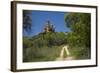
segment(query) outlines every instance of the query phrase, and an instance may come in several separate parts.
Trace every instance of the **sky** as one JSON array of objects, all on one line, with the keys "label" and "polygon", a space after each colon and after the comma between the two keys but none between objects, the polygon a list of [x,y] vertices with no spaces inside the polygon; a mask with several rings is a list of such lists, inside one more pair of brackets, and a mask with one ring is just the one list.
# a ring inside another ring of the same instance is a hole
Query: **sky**
[{"label": "sky", "polygon": [[[58,32],[69,32],[70,31],[69,27],[68,29],[65,24],[66,24],[64,20],[64,12],[60,12],[50,11],[36,11],[32,10],[32,17],[31,15],[32,19],[32,29],[30,34],[27,35],[29,36],[33,36],[39,34],[41,32],[43,32],[44,27],[47,21],[49,20],[51,24],[55,27],[55,31]],[[24,35],[26,35],[25,32]]]}]

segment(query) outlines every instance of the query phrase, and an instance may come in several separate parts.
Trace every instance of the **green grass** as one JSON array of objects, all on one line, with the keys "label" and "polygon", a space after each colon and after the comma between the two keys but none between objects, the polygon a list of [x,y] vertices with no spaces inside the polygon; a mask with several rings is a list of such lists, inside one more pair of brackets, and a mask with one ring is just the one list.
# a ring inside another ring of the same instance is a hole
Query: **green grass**
[{"label": "green grass", "polygon": [[91,58],[90,49],[88,48],[76,47],[72,47],[70,50],[72,56],[74,56],[77,60],[81,59],[79,60],[84,59],[90,59]]},{"label": "green grass", "polygon": [[[63,46],[64,45],[59,46],[47,47],[46,46],[41,48],[27,48],[27,52],[22,54],[24,54],[24,57],[23,62],[31,62],[44,61],[52,61],[56,60],[56,58],[60,56],[60,52]],[[25,56],[25,54],[26,54],[26,55]]]},{"label": "green grass", "polygon": [[[65,34],[61,32],[60,33],[56,32],[57,33],[48,33],[44,35],[38,35],[34,36],[31,38],[24,37],[23,40],[23,62],[32,62],[47,61],[54,61],[61,56],[60,55],[63,45],[64,46],[70,44],[68,43],[67,42],[67,38]],[[69,48],[69,50],[71,54],[71,56],[78,60],[81,59],[89,59],[91,58],[90,54],[90,50],[89,48],[77,47],[73,46],[75,47],[69,46],[72,48]],[[67,56],[66,52],[64,50],[64,58],[68,57]]]},{"label": "green grass", "polygon": [[[62,45],[58,46],[48,47],[47,46],[40,48],[34,48],[30,47],[32,48],[27,48],[27,52],[22,54],[24,54],[24,56],[23,62],[34,62],[47,61],[55,61],[56,59],[56,58],[60,57],[61,50],[64,45]],[[71,56],[73,56],[76,60],[89,59],[91,58],[90,54],[90,50],[88,49],[84,49],[77,47],[78,48],[72,47],[74,48],[70,48],[69,50],[71,54]],[[64,50],[64,58],[68,57],[67,56],[66,52]]]}]

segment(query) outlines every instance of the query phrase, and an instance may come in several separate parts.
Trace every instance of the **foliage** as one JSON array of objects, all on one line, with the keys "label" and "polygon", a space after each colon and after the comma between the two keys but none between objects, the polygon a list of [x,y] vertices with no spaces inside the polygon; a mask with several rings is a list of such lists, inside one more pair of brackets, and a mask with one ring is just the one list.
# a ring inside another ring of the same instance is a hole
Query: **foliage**
[{"label": "foliage", "polygon": [[31,31],[32,23],[32,16],[31,18],[32,11],[27,10],[23,10],[23,29],[24,31],[29,33]]},{"label": "foliage", "polygon": [[72,47],[70,50],[72,56],[76,57],[74,58],[78,60],[79,59],[90,59],[91,58],[90,51],[91,53],[90,48],[77,47]]},{"label": "foliage", "polygon": [[[66,13],[65,16],[66,27],[68,27],[72,30],[71,31],[67,33],[61,32],[55,32],[41,33],[32,37],[23,37],[23,62],[28,62],[45,61],[51,61],[56,60],[57,57],[59,57],[62,47],[66,45],[69,45],[69,51],[71,52],[71,56],[75,57],[75,59],[90,59],[91,55],[91,48],[90,50],[91,42],[91,28],[90,30],[91,26],[91,15],[88,13]],[[64,57],[66,58],[66,53],[65,51]]]},{"label": "foliage", "polygon": [[91,46],[90,48],[91,44],[91,36],[90,38],[91,34],[91,28],[90,30],[91,26],[91,15],[88,13],[67,13],[66,15],[65,13],[65,18],[66,26],[70,28],[71,30],[72,31],[67,34],[67,41],[71,49],[72,50],[70,50],[73,56],[77,58],[75,59],[89,59],[90,57],[90,50]]},{"label": "foliage", "polygon": [[52,61],[56,59],[58,57],[59,57],[62,46],[66,44],[67,43],[67,39],[65,33],[61,32],[57,32],[53,33],[54,32],[49,32],[45,34],[39,34],[30,38],[24,37],[23,42],[24,52],[23,53],[24,57],[23,58],[23,62],[27,62],[40,61]]},{"label": "foliage", "polygon": [[65,17],[66,26],[70,28],[72,32],[69,32],[68,34],[68,38],[69,42],[68,40],[69,44],[70,44],[74,46],[76,45],[79,46],[88,47],[89,49],[90,45],[90,41],[91,37],[90,39],[91,32],[91,28],[90,30],[91,26],[91,15],[88,13],[68,13]]}]

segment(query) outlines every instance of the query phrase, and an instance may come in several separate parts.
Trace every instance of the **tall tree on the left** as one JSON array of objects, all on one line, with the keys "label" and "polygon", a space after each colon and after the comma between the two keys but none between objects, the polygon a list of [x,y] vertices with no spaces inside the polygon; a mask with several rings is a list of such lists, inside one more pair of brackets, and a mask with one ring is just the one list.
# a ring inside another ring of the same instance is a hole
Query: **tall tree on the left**
[{"label": "tall tree on the left", "polygon": [[23,10],[23,31],[29,33],[31,32],[32,26],[32,11],[30,10],[31,11],[27,10]]}]

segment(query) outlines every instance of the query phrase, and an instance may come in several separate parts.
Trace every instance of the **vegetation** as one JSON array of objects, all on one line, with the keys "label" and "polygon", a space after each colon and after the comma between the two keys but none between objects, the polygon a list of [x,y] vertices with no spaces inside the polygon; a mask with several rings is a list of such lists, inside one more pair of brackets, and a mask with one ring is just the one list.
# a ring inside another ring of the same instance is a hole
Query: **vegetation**
[{"label": "vegetation", "polygon": [[[72,31],[68,33],[67,37],[67,41],[71,49],[72,48],[74,49],[72,50],[74,54],[72,54],[78,58],[86,58],[84,59],[90,58],[90,49],[91,43],[90,45],[91,41],[91,36],[90,38],[91,34],[91,28],[90,30],[91,26],[91,15],[88,13],[67,13],[69,14],[65,14],[65,18],[66,26],[70,28],[71,30]],[[75,52],[74,50],[75,48]]]},{"label": "vegetation", "polygon": [[32,16],[31,18],[32,11],[27,10],[23,10],[23,26],[24,32],[26,32],[30,33],[32,25]]},{"label": "vegetation", "polygon": [[24,37],[23,42],[23,48],[24,46],[23,57],[24,55],[23,59],[24,57],[23,61],[26,62],[41,61],[51,61],[56,60],[57,57],[59,57],[61,49],[65,44],[66,46],[67,40],[66,35],[62,32],[58,32],[52,33],[54,32],[49,32],[45,34],[41,34],[34,36],[31,38]]},{"label": "vegetation", "polygon": [[[46,61],[52,61],[56,60],[56,58],[60,56],[60,53],[63,46],[67,45],[69,46],[69,50],[71,54],[71,56],[72,56],[76,59],[90,59],[91,57],[91,53],[90,55],[91,49],[91,28],[90,30],[91,26],[91,15],[88,13],[65,13],[65,17],[66,27],[69,27],[70,28],[70,32],[64,33],[66,32],[50,32],[52,31],[45,33],[41,33],[32,37],[27,37],[23,36],[23,62],[29,62]],[[30,16],[28,16],[30,13],[26,11],[24,14],[25,19],[23,19],[24,23],[24,26],[23,27],[25,31],[29,31],[31,28],[31,23],[30,23],[31,21]],[[66,57],[66,51],[64,57],[65,59]],[[27,19],[29,20],[26,20]]]}]

